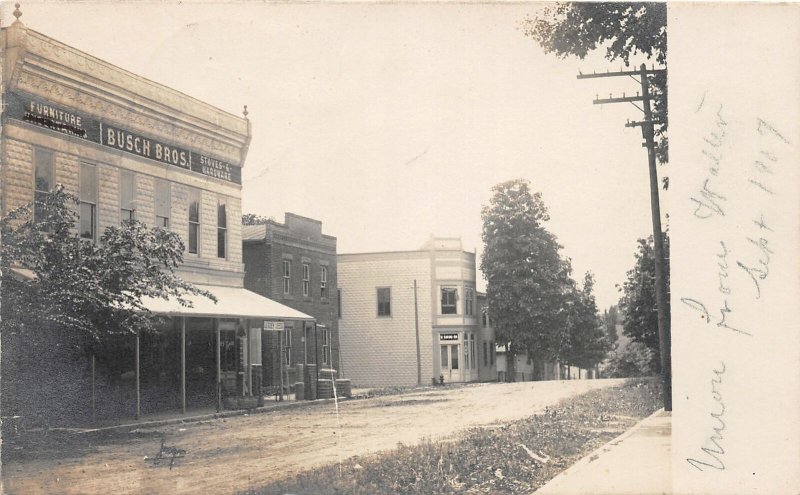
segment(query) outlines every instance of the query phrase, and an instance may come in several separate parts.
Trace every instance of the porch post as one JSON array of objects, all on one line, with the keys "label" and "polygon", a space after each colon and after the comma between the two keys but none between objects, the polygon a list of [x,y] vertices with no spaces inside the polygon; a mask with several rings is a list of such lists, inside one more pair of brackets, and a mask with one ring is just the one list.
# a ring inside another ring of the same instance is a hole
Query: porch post
[{"label": "porch post", "polygon": [[135,418],[138,419],[140,418],[140,354],[140,334],[137,328],[135,335],[135,375],[136,397],[136,411]]},{"label": "porch post", "polygon": [[186,316],[181,317],[181,405],[182,413],[186,413]]},{"label": "porch post", "polygon": [[213,321],[216,337],[216,378],[217,400],[217,412],[221,411],[222,407],[221,371],[221,355],[220,344],[221,346],[220,331],[219,320],[215,318]]}]

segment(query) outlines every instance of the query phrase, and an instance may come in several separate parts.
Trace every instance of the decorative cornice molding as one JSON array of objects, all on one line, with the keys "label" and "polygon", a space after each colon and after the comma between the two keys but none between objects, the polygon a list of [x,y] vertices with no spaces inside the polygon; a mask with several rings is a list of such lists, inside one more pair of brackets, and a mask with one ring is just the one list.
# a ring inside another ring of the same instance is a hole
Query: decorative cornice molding
[{"label": "decorative cornice molding", "polygon": [[203,151],[238,165],[241,158],[240,147],[225,143],[146,115],[81,91],[76,90],[46,79],[26,70],[21,70],[12,88],[44,97],[51,101],[79,111],[84,111],[111,123],[150,135],[168,140],[199,151]]}]

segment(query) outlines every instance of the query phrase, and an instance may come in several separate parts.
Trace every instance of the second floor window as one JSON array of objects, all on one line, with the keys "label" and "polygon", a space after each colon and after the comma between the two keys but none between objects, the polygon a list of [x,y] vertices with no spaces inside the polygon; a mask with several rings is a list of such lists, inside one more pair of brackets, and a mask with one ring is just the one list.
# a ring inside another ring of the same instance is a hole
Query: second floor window
[{"label": "second floor window", "polygon": [[326,266],[322,266],[320,276],[320,294],[321,298],[327,298],[327,275],[328,269]]},{"label": "second floor window", "polygon": [[217,257],[224,259],[227,257],[227,221],[226,202],[225,198],[219,198],[217,208]]},{"label": "second floor window", "polygon": [[338,318],[342,318],[342,290],[339,288],[337,288],[337,310]]},{"label": "second floor window", "polygon": [[391,316],[391,288],[377,288],[377,316]]},{"label": "second floor window", "polygon": [[97,204],[98,194],[97,167],[88,163],[81,163],[80,174],[80,194],[79,217],[79,234],[81,238],[96,240],[97,226]]},{"label": "second floor window", "polygon": [[199,250],[200,228],[200,191],[196,189],[189,189],[188,208],[189,235],[188,244],[189,253],[198,254]]},{"label": "second floor window", "polygon": [[283,260],[283,290],[284,294],[291,294],[291,262],[287,260]]},{"label": "second floor window", "polygon": [[303,278],[302,285],[303,296],[308,297],[310,288],[310,267],[308,263],[302,263],[303,274]]},{"label": "second floor window", "polygon": [[34,188],[35,192],[34,197],[35,201],[34,210],[34,219],[38,221],[43,217],[43,213],[40,204],[45,202],[54,185],[54,154],[50,151],[39,148],[35,148],[34,152],[35,166],[35,183]]},{"label": "second floor window", "polygon": [[457,310],[456,309],[457,289],[454,287],[441,287],[441,314],[445,315],[452,314],[456,314]]},{"label": "second floor window", "polygon": [[120,216],[121,222],[132,220],[135,218],[135,196],[136,192],[135,183],[135,177],[133,173],[128,171],[120,171],[119,181],[120,193]]},{"label": "second floor window", "polygon": [[464,298],[465,308],[464,313],[468,316],[474,316],[474,309],[473,294],[474,292],[472,288],[465,288]]},{"label": "second floor window", "polygon": [[170,225],[171,195],[171,188],[170,183],[164,180],[157,180],[155,184],[155,212],[156,226],[168,229]]}]

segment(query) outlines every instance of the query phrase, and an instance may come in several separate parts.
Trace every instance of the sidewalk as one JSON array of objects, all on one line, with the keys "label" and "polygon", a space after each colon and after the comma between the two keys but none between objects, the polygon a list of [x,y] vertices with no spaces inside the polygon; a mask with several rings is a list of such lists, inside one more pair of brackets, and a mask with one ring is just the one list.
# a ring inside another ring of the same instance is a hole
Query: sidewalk
[{"label": "sidewalk", "polygon": [[668,494],[672,493],[670,452],[671,448],[671,413],[660,410],[655,413],[607,444],[582,459],[535,492],[536,495],[643,495]]}]

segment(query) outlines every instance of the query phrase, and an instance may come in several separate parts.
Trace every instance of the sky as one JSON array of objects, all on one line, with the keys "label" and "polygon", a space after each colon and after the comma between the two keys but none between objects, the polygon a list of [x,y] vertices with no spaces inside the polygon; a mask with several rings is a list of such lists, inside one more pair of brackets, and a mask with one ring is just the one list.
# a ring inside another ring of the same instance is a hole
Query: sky
[{"label": "sky", "polygon": [[[625,120],[639,120],[642,114],[630,104],[592,105],[594,96],[637,92],[637,83],[629,78],[576,80],[578,72],[619,70],[622,63],[605,61],[603,50],[583,60],[563,59],[547,54],[521,30],[521,21],[538,13],[544,4],[298,4],[251,2],[22,2],[22,20],[26,26],[130,71],[239,115],[246,104],[254,133],[243,173],[242,210],[283,220],[286,211],[321,220],[324,233],[337,236],[339,253],[409,250],[418,249],[431,235],[461,238],[465,250],[481,253],[481,207],[488,204],[494,184],[518,178],[530,180],[532,189],[540,192],[552,218],[546,225],[563,246],[563,254],[571,258],[576,281],[590,270],[596,277],[595,293],[600,310],[618,301],[626,273],[633,265],[637,239],[652,234],[647,159],[638,128],[624,128]],[[2,24],[7,26],[14,5],[2,3]],[[662,210],[668,212],[667,199],[662,191]]]}]

